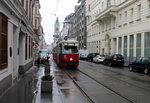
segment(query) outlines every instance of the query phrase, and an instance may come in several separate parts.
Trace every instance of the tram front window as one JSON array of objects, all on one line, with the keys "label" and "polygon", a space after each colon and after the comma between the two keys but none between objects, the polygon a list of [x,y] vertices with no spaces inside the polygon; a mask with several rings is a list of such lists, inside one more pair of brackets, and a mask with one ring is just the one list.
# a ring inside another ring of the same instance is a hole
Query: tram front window
[{"label": "tram front window", "polygon": [[74,53],[78,53],[78,51],[77,46],[64,46],[64,53],[70,54]]}]

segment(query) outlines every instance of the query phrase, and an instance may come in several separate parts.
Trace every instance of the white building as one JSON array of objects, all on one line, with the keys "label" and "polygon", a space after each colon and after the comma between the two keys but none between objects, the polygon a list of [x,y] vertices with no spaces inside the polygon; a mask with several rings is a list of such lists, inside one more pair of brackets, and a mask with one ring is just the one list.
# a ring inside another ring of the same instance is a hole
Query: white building
[{"label": "white building", "polygon": [[39,38],[38,37],[34,30],[33,25],[33,9],[37,0],[0,0],[0,88],[0,95],[3,93],[17,81],[20,75],[25,73],[29,68],[33,66],[33,57],[32,50],[33,46],[33,41],[36,41],[34,40]]},{"label": "white building", "polygon": [[124,55],[126,62],[128,63],[132,61],[136,58],[139,57],[150,56],[150,0],[86,0],[86,7],[87,27],[87,45],[90,52],[98,52],[101,54],[107,54],[112,53],[110,54],[118,53]]}]

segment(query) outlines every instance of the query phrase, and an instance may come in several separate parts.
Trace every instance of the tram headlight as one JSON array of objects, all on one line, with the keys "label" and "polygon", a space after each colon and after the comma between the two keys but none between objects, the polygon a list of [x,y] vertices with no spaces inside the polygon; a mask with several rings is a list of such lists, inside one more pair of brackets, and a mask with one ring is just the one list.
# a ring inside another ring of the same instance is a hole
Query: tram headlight
[{"label": "tram headlight", "polygon": [[70,61],[74,60],[72,59],[74,58],[70,58]]}]

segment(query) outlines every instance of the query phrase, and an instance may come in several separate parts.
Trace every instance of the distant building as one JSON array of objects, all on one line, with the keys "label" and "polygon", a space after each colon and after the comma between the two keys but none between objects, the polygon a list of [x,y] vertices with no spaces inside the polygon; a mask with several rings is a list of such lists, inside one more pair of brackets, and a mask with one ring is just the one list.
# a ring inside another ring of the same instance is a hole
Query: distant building
[{"label": "distant building", "polygon": [[76,36],[77,40],[79,43],[79,49],[82,49],[87,48],[87,44],[86,41],[87,43],[86,37],[87,39],[86,30],[86,23],[85,10],[86,10],[85,6],[86,8],[85,4],[85,0],[78,0],[78,3],[80,3],[80,5],[76,6],[75,7],[74,22],[74,28],[75,26],[74,31],[75,29],[74,35]]},{"label": "distant building", "polygon": [[73,21],[74,17],[74,13],[71,13],[65,17],[65,19],[63,23],[63,27],[60,34],[61,34],[61,38],[64,39],[65,37],[70,38],[76,38],[72,36],[73,31],[74,29],[73,28],[74,22]]},{"label": "distant building", "polygon": [[85,45],[87,45],[86,41],[87,43],[86,37],[87,39],[86,30],[86,24],[85,9],[86,11],[85,6],[85,0],[79,0],[78,3],[82,3],[80,5],[76,5],[75,8],[75,9],[74,13],[71,13],[67,16],[66,17],[64,21],[63,26],[61,33],[61,37],[64,38],[66,35],[68,38],[72,38],[77,40],[79,44],[79,49],[83,49],[88,47]]}]

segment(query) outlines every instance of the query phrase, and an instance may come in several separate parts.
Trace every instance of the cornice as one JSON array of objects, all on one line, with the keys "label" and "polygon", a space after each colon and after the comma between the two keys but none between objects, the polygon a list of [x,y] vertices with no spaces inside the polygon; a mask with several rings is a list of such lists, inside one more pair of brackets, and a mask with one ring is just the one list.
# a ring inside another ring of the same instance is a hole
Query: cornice
[{"label": "cornice", "polygon": [[8,0],[0,0],[1,3],[9,10],[10,14],[14,15],[16,18],[20,19],[21,17],[21,13],[17,10],[19,9],[15,9],[17,8],[13,5],[12,1]]},{"label": "cornice", "polygon": [[136,2],[136,1],[140,1],[138,0],[127,0],[123,2],[119,5],[118,6],[118,10],[119,10],[123,9],[132,4]]}]

